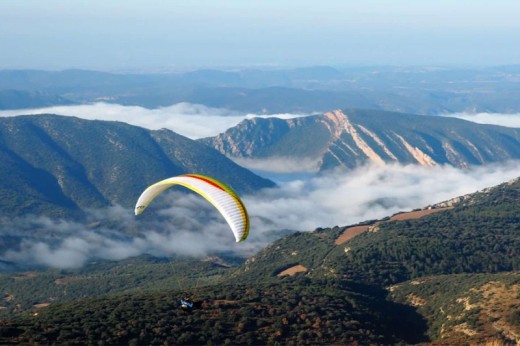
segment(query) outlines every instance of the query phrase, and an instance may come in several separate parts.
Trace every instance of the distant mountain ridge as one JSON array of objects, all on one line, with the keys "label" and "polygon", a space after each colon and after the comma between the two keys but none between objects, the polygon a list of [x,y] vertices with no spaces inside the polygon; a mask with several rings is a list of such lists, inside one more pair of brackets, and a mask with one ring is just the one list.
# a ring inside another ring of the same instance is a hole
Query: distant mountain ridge
[{"label": "distant mountain ridge", "polygon": [[15,102],[1,91],[36,92],[47,95],[47,100],[43,104],[61,105],[70,103],[87,104],[94,102],[108,102],[126,105],[137,105],[149,108],[163,107],[183,102],[258,114],[295,113],[306,114],[340,108],[367,108],[409,113],[434,115],[457,112],[476,112],[515,113],[520,111],[520,99],[519,66],[511,66],[468,69],[435,67],[428,66],[408,67],[378,66],[334,68],[326,66],[310,66],[301,68],[283,69],[202,70],[181,72],[165,71],[158,73],[114,73],[80,70],[48,71],[34,70],[0,70],[0,105],[0,109],[38,107],[29,100],[27,104]]},{"label": "distant mountain ridge", "polygon": [[316,169],[321,171],[341,166],[351,168],[371,162],[376,164],[393,163],[426,165],[449,164],[459,167],[463,167],[520,158],[520,129],[478,124],[454,118],[416,115],[370,110],[338,110],[328,113],[284,120],[276,118],[262,118],[246,119],[236,126],[214,137],[199,140],[231,158],[272,159],[286,158],[294,160],[309,159],[315,161]]},{"label": "distant mountain ridge", "polygon": [[72,105],[74,103],[61,96],[54,95],[41,92],[33,91],[9,90],[0,90],[0,109],[22,109],[47,107],[57,105]]},{"label": "distant mountain ridge", "polygon": [[153,131],[119,122],[96,121],[47,114],[41,115],[0,118],[0,207],[6,215],[30,213],[66,214],[77,209],[96,208],[116,203],[130,208],[144,188],[150,184],[177,174],[188,173],[208,174],[222,180],[240,193],[251,192],[263,187],[272,187],[274,183],[258,176],[246,169],[237,165],[216,151],[202,144],[165,129]]}]

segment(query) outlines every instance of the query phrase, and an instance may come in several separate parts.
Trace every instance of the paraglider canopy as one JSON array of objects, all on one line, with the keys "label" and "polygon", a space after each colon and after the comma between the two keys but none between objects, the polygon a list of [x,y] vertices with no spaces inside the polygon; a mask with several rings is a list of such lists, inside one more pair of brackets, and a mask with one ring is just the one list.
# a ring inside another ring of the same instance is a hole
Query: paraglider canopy
[{"label": "paraglider canopy", "polygon": [[166,179],[158,182],[145,189],[137,201],[135,208],[135,215],[141,214],[157,195],[174,185],[181,185],[197,193],[213,204],[226,220],[234,235],[237,243],[246,239],[249,233],[249,219],[247,211],[243,203],[238,196],[230,187],[215,179],[207,176],[192,174],[185,174]]}]

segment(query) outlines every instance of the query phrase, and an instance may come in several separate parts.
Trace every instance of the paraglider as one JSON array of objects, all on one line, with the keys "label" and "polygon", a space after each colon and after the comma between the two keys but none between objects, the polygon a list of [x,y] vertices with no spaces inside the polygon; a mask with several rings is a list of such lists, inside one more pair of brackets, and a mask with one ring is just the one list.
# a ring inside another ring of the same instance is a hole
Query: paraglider
[{"label": "paraglider", "polygon": [[[206,176],[194,174],[184,174],[160,181],[146,188],[139,197],[134,210],[136,216],[141,214],[157,196],[169,188],[175,185],[181,185],[199,194],[212,204],[217,209],[227,222],[237,242],[243,241],[248,237],[250,224],[247,211],[243,203],[235,192],[229,187],[223,183],[213,178]],[[189,296],[184,295],[180,297],[180,307],[185,311],[190,312],[195,308],[200,308],[200,302],[193,302]]]},{"label": "paraglider", "polygon": [[244,241],[248,236],[250,223],[247,211],[243,203],[235,192],[229,187],[223,183],[213,178],[207,176],[194,174],[184,174],[160,181],[146,188],[140,196],[135,207],[135,215],[141,214],[152,201],[156,197],[162,192],[175,185],[181,185],[197,193],[214,205],[227,222],[235,238],[236,242]]}]

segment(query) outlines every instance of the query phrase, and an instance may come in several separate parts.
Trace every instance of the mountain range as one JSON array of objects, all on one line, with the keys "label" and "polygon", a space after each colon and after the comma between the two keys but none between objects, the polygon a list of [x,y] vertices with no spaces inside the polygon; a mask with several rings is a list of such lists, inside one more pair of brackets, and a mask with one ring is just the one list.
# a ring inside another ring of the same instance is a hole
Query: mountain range
[{"label": "mountain range", "polygon": [[0,207],[6,215],[20,215],[28,213],[54,215],[63,215],[84,209],[105,207],[114,203],[131,208],[140,194],[148,185],[175,175],[186,173],[206,174],[224,181],[239,193],[248,193],[261,188],[274,186],[273,182],[258,176],[228,159],[223,155],[202,144],[165,129],[152,131],[120,122],[92,121],[69,116],[43,115],[0,118]]},{"label": "mountain range", "polygon": [[50,71],[28,70],[0,70],[0,109],[15,109],[70,104],[88,104],[94,102],[106,102],[155,108],[184,102],[259,114],[324,112],[339,108],[367,108],[417,114],[434,115],[457,112],[479,112],[516,113],[520,111],[520,89],[519,84],[520,68],[516,66],[505,66],[481,68],[455,68],[424,66],[414,67],[380,66],[332,68],[326,65],[289,69],[259,69],[172,71],[129,73],[113,73],[79,70]]},{"label": "mountain range", "polygon": [[[0,289],[4,294],[0,304],[0,343],[5,344],[165,344],[423,344],[512,344],[520,342],[520,202],[520,177],[482,191],[357,224],[332,227],[322,225],[309,232],[291,232],[247,259],[229,256],[197,258],[157,258],[147,255],[116,261],[94,258],[80,269],[45,269],[0,272]],[[456,119],[364,110],[340,110],[291,120],[252,118],[216,137],[195,141],[165,129],[152,131],[120,122],[96,121],[49,114],[0,118],[0,205],[5,217],[31,214],[73,217],[82,210],[120,204],[129,209],[146,186],[160,179],[187,172],[211,175],[230,184],[238,193],[250,193],[275,184],[236,164],[233,160],[286,158],[287,163],[311,157],[321,172],[340,166],[352,167],[370,162],[379,163],[450,164],[462,167],[519,158],[519,129],[475,124]],[[191,313],[179,308],[178,296],[190,293],[198,305]],[[18,243],[29,239],[11,229],[7,236],[19,236]],[[8,250],[12,241],[1,238],[0,244]],[[110,238],[111,224],[99,228]],[[41,231],[28,224],[29,233]],[[60,239],[59,224],[53,237]]]},{"label": "mountain range", "polygon": [[249,193],[262,188],[275,186],[273,182],[263,178],[238,165],[231,160],[251,159],[258,160],[282,159],[286,167],[310,160],[315,170],[324,171],[338,167],[353,168],[370,162],[378,164],[391,163],[430,165],[447,164],[462,167],[520,158],[520,129],[478,124],[452,118],[413,115],[378,111],[354,110],[338,111],[323,114],[284,120],[276,118],[255,118],[246,120],[216,137],[192,140],[168,130],[149,130],[119,122],[85,120],[73,117],[50,115],[21,116],[0,118],[0,154],[4,163],[0,168],[0,201],[2,210],[13,215],[28,213],[61,215],[87,208],[97,208],[115,204],[131,207],[142,190],[151,183],[175,175],[188,172],[211,175],[228,183],[239,193]]},{"label": "mountain range", "polygon": [[0,109],[12,109],[39,108],[57,105],[69,105],[76,104],[63,97],[39,91],[34,91],[18,90],[6,89],[4,90],[0,90]]},{"label": "mountain range", "polygon": [[454,118],[433,116],[424,116],[372,110],[338,110],[322,114],[290,119],[268,118],[256,118],[243,120],[240,124],[214,137],[199,140],[214,148],[227,156],[236,160],[245,159],[286,161],[288,166],[293,162],[298,167],[302,168],[302,162],[311,161],[314,170],[322,171],[338,167],[353,168],[367,163],[384,164],[389,163],[416,164],[428,166],[448,164],[458,167],[465,167],[520,158],[520,129],[478,124]]}]

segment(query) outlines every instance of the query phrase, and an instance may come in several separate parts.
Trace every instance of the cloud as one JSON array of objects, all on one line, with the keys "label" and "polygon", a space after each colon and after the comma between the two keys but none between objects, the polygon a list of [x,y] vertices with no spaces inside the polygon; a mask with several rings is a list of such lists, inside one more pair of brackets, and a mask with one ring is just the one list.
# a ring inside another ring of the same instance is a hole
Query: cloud
[{"label": "cloud", "polygon": [[271,173],[287,173],[310,172],[314,173],[319,172],[320,158],[305,158],[283,157],[272,157],[267,159],[257,158],[253,159],[249,158],[233,158],[233,161],[242,166],[252,170],[264,171]]},{"label": "cloud", "polygon": [[518,176],[520,171],[520,161],[499,165],[480,166],[465,170],[448,166],[426,167],[411,165],[364,166],[351,171],[340,171],[306,180],[291,181],[275,189],[264,191],[263,195],[254,197],[249,203],[252,214],[266,216],[279,228],[296,228],[308,231],[320,226],[347,225],[370,219],[385,217],[397,212],[423,207],[461,195],[477,191],[509,180]]},{"label": "cloud", "polygon": [[[0,251],[0,259],[20,263],[37,264],[60,268],[79,267],[93,259],[118,260],[143,254],[158,256],[184,255],[189,256],[204,256],[227,252],[242,256],[250,256],[277,238],[283,230],[311,231],[319,227],[345,226],[366,220],[382,218],[396,213],[426,206],[502,183],[518,176],[520,171],[519,161],[460,169],[449,166],[426,167],[396,164],[381,166],[368,165],[352,170],[340,170],[322,175],[315,175],[315,162],[311,160],[288,161],[282,158],[265,161],[246,160],[238,162],[253,169],[270,169],[261,173],[278,182],[278,187],[264,190],[254,195],[242,196],[251,217],[251,233],[246,242],[237,243],[224,221],[213,206],[195,194],[185,194],[174,190],[160,196],[144,214],[136,218],[131,210],[118,206],[88,211],[88,222],[55,220],[42,216],[26,216],[15,218],[0,218],[0,243],[5,244]],[[256,116],[184,103],[156,109],[100,103],[89,105],[57,107],[29,110],[1,111],[0,116],[52,113],[75,116],[82,118],[121,121],[151,129],[167,128],[191,138],[197,138],[216,135],[235,125],[244,119]],[[449,114],[456,117],[478,122],[520,127],[520,114],[482,114]],[[279,118],[290,118],[298,115],[278,114]]]},{"label": "cloud", "polygon": [[55,114],[73,116],[90,120],[120,121],[153,130],[166,128],[185,136],[194,139],[218,135],[246,118],[264,117],[292,118],[303,115],[283,114],[264,115],[248,114],[243,114],[233,111],[217,108],[212,108],[201,105],[186,103],[181,103],[166,107],[151,109],[135,106],[126,106],[115,104],[99,103],[89,105],[67,106],[59,106],[44,108],[0,111],[0,116],[6,117],[10,116],[36,114]]},{"label": "cloud", "polygon": [[511,127],[520,128],[520,113],[505,114],[497,113],[453,113],[444,115],[442,116],[454,117],[482,124],[490,124],[503,126],[507,127]]},{"label": "cloud", "polygon": [[15,218],[4,218],[0,220],[0,238],[11,242],[0,255],[0,259],[20,263],[38,264],[60,268],[78,267],[93,259],[103,259],[118,260],[142,254],[151,254],[156,256],[185,255],[198,257],[226,252],[242,256],[250,256],[277,238],[282,230],[311,231],[319,227],[347,226],[362,221],[386,217],[398,212],[423,207],[502,183],[519,176],[520,161],[461,169],[448,166],[424,167],[412,165],[365,166],[349,171],[339,170],[326,175],[285,177],[278,187],[264,190],[254,195],[242,196],[251,218],[251,236],[244,242],[236,243],[231,232],[214,207],[198,195],[173,190],[159,196],[144,214],[136,218],[132,211],[119,206],[90,211],[88,222],[82,223],[31,216]]}]

